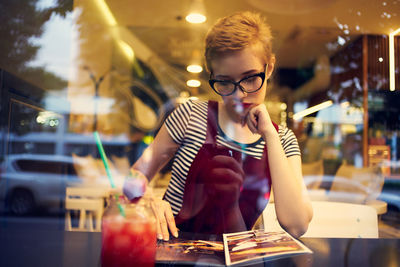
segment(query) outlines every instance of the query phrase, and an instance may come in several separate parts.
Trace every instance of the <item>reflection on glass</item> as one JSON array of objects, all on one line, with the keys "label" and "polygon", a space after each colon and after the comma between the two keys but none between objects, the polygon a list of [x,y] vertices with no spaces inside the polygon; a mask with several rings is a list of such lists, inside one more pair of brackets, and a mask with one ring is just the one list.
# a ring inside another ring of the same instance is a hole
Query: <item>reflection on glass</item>
[{"label": "reflection on glass", "polygon": [[[121,183],[132,165],[152,142],[168,115],[180,104],[195,100],[220,100],[208,85],[209,74],[202,60],[195,60],[202,66],[193,72],[188,72],[185,67],[193,63],[194,54],[203,54],[203,41],[209,27],[219,16],[254,7],[267,17],[273,31],[273,49],[277,57],[274,75],[269,79],[265,103],[274,122],[292,129],[298,140],[301,151],[303,176],[312,200],[332,200],[356,203],[385,202],[387,206],[379,221],[398,229],[400,205],[399,191],[400,159],[398,92],[400,82],[398,57],[400,38],[396,31],[400,22],[400,1],[373,1],[367,5],[358,2],[328,1],[321,3],[306,0],[300,7],[293,2],[288,8],[277,2],[267,4],[262,1],[223,1],[212,4],[203,1],[208,20],[202,25],[189,24],[184,20],[191,3],[150,1],[40,1],[32,0],[22,2],[6,0],[0,2],[0,198],[14,215],[50,209],[55,209],[64,219],[66,188],[71,186],[107,188],[106,175],[98,154],[93,137],[94,129],[100,132],[113,173]],[[150,183],[159,199],[163,196],[171,176],[172,162],[168,161]],[[329,102],[331,106],[299,117],[298,112]],[[14,191],[18,176],[25,179],[25,184],[18,183],[19,189]],[[76,227],[80,217],[72,212],[72,222]],[[198,87],[190,87],[185,83],[189,80],[196,80]]]}]

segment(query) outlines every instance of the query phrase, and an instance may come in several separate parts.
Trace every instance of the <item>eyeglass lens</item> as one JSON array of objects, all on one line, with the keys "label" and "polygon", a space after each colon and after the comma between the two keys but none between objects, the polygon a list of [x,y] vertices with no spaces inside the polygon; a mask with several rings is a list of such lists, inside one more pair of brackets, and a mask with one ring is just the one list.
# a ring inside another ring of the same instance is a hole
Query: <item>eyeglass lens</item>
[{"label": "eyeglass lens", "polygon": [[223,95],[231,94],[235,89],[236,85],[240,86],[242,90],[248,93],[250,93],[256,91],[260,89],[263,83],[263,80],[261,76],[255,75],[242,80],[238,83],[237,83],[230,81],[216,81],[214,84],[214,89],[219,93]]}]

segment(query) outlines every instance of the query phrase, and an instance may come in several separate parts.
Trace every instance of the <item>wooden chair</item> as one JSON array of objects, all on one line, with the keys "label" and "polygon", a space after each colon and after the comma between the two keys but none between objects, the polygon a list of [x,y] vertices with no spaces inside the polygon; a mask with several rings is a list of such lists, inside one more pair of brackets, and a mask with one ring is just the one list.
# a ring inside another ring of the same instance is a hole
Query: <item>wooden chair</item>
[{"label": "wooden chair", "polygon": [[[107,196],[107,190],[102,188],[90,187],[67,187],[66,190],[65,207],[66,211],[65,216],[65,230],[70,231],[101,231],[101,221],[104,209],[104,200]],[[78,227],[72,227],[71,216],[71,211],[79,211],[79,220]],[[93,226],[93,221],[95,217],[95,229]]]},{"label": "wooden chair", "polygon": [[[336,202],[320,201],[316,201],[312,203],[314,213],[313,218],[309,225],[307,232],[302,237],[336,238],[378,238],[378,219],[376,209],[367,205]],[[275,231],[282,230],[277,219],[275,211],[275,207],[273,203],[269,203],[263,213],[264,229],[267,231]]]}]

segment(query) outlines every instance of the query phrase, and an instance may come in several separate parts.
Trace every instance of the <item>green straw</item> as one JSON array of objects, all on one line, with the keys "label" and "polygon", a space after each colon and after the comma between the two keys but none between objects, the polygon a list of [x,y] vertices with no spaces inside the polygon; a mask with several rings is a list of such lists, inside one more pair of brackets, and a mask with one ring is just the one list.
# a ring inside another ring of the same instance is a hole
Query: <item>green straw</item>
[{"label": "green straw", "polygon": [[[94,131],[94,137],[100,154],[104,167],[105,167],[108,179],[112,188],[116,188],[108,163],[102,143],[99,135],[97,131]],[[115,196],[119,210],[122,216],[125,217],[125,212],[122,206],[119,202],[119,195],[118,192]]]}]

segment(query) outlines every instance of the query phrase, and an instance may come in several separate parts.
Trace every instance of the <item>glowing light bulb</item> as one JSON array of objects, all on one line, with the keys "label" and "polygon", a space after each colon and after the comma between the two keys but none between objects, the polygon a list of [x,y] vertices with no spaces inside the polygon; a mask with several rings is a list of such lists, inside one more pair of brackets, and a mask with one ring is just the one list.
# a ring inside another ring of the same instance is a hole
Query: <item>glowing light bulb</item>
[{"label": "glowing light bulb", "polygon": [[204,23],[206,20],[206,16],[202,14],[198,13],[191,13],[185,17],[186,21],[190,23],[197,24]]},{"label": "glowing light bulb", "polygon": [[190,79],[192,80],[189,80],[186,82],[187,86],[192,87],[198,87],[202,84],[201,83],[200,81],[195,79]]},{"label": "glowing light bulb", "polygon": [[190,65],[187,66],[187,71],[191,73],[198,73],[202,72],[203,69],[200,65],[194,64]]}]

